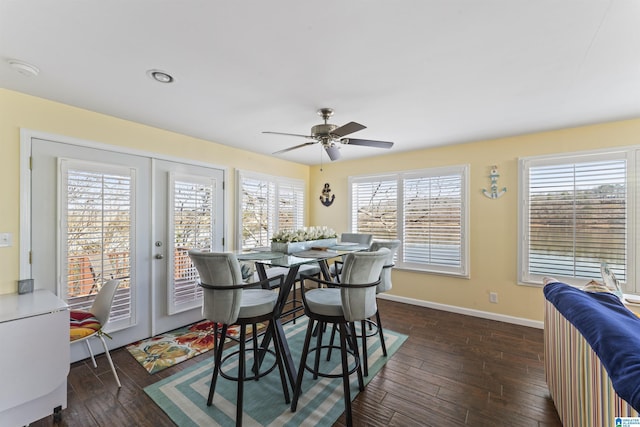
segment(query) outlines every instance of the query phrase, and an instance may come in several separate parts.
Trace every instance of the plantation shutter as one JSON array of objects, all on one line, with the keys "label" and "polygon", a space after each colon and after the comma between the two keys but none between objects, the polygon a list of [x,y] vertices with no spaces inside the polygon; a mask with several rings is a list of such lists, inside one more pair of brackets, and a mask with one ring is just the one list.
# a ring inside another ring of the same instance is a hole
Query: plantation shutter
[{"label": "plantation shutter", "polygon": [[397,224],[398,214],[397,196],[398,179],[374,178],[353,181],[351,194],[352,200],[352,232],[373,234],[374,239],[396,239],[398,234]]},{"label": "plantation shutter", "polygon": [[408,177],[403,180],[403,217],[404,231],[402,239],[404,243],[404,262],[424,264],[437,266],[462,267],[462,228],[463,222],[462,177],[459,173],[454,175]]},{"label": "plantation shutter", "polygon": [[237,178],[239,192],[237,198],[239,202],[238,208],[239,216],[238,220],[241,225],[242,233],[238,246],[244,249],[270,246],[270,239],[276,231],[287,229],[298,229],[304,226],[305,198],[305,183],[301,180],[291,179],[255,173],[238,171]]},{"label": "plantation shutter", "polygon": [[242,242],[241,246],[243,249],[264,246],[268,246],[270,237],[274,232],[273,228],[275,204],[275,185],[271,182],[253,177],[242,176],[240,182],[241,192],[241,206]]},{"label": "plantation shutter", "polygon": [[135,174],[133,169],[106,165],[60,159],[61,181],[61,260],[62,284],[64,296],[71,309],[86,309],[90,308],[102,284],[111,279],[120,279],[120,284],[113,303],[110,317],[111,321],[132,319],[131,290],[136,283],[131,274],[133,270],[131,254],[134,246],[134,202]]},{"label": "plantation shutter", "polygon": [[173,244],[173,262],[168,263],[169,269],[168,276],[170,283],[169,314],[201,306],[202,291],[199,285],[197,272],[188,255],[189,250],[195,248],[211,250],[213,245],[215,225],[214,221],[216,180],[204,177],[170,173],[169,184],[172,190],[170,203],[169,222],[171,229],[171,240]]},{"label": "plantation shutter", "polygon": [[528,247],[528,275],[557,276],[573,278],[600,278],[600,264],[605,260],[621,282],[627,281],[627,186],[626,182],[627,168],[625,159],[609,159],[598,161],[588,161],[571,161],[558,164],[546,164],[539,162],[530,167],[528,186],[528,227],[526,236]]},{"label": "plantation shutter", "polygon": [[286,229],[298,229],[304,226],[304,191],[303,184],[299,182],[282,182],[278,184],[278,219],[277,230]]},{"label": "plantation shutter", "polygon": [[377,240],[399,239],[401,243],[395,262],[396,266],[401,268],[462,276],[469,275],[468,246],[466,230],[468,226],[468,164],[395,173],[381,176],[365,176],[349,178],[351,193],[351,231],[358,233],[370,233]]}]

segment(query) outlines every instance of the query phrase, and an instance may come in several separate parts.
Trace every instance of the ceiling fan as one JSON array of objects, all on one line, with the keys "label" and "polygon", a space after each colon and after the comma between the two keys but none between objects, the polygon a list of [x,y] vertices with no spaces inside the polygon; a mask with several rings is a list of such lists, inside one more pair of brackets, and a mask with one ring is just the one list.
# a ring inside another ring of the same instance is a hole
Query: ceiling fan
[{"label": "ceiling fan", "polygon": [[314,144],[321,143],[329,157],[332,161],[340,159],[339,144],[356,145],[390,149],[394,143],[392,142],[350,138],[344,138],[345,136],[366,128],[367,127],[355,122],[351,122],[339,127],[336,125],[328,123],[329,118],[334,114],[334,110],[330,108],[320,108],[317,113],[324,119],[324,124],[319,124],[312,127],[310,135],[265,131],[262,133],[301,137],[314,140],[275,152],[272,154],[279,154]]}]

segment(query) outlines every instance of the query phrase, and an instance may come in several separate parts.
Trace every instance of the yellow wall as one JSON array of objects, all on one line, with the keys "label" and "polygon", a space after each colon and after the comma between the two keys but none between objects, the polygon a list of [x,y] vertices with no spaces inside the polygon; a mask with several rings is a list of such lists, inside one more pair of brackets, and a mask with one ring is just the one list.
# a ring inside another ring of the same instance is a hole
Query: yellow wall
[{"label": "yellow wall", "polygon": [[[339,232],[348,231],[347,181],[348,175],[355,175],[463,164],[470,164],[471,206],[470,233],[470,280],[446,276],[395,270],[393,274],[393,295],[539,321],[542,317],[543,298],[540,287],[517,285],[517,161],[518,157],[640,144],[640,119],[429,149],[405,153],[391,154],[358,161],[325,164],[321,173],[318,167],[309,167],[193,138],[10,91],[0,89],[0,198],[0,232],[13,233],[13,247],[0,248],[0,293],[15,292],[19,272],[19,129],[23,128],[92,141],[123,146],[183,158],[205,161],[228,168],[229,200],[234,207],[234,167],[310,181],[308,216],[310,225],[327,225]],[[499,168],[499,185],[507,187],[508,193],[495,201],[482,196],[481,190],[489,187],[489,167],[495,163]],[[336,199],[332,207],[325,207],[318,201],[324,182],[329,182]],[[231,238],[235,230],[234,215],[232,211],[226,234]],[[499,304],[488,303],[489,291],[498,293]]]},{"label": "yellow wall", "polygon": [[[235,168],[285,176],[309,181],[309,166],[281,160],[271,156],[265,156],[127,121],[7,90],[0,89],[0,233],[11,233],[13,237],[13,246],[0,248],[0,294],[14,292],[18,289],[16,282],[19,278],[19,174],[20,128],[96,142],[127,147],[159,154],[206,162],[227,168],[227,183],[228,199],[231,205],[235,207]],[[235,214],[229,209],[230,217],[226,227],[227,235],[233,245]]]},{"label": "yellow wall", "polygon": [[[349,176],[453,165],[470,164],[470,279],[465,279],[394,269],[392,295],[471,309],[540,321],[543,313],[543,298],[541,287],[517,285],[517,242],[518,158],[546,154],[598,149],[606,147],[640,144],[640,119],[470,143],[403,153],[385,155],[358,161],[324,164],[322,173],[318,167],[312,167],[310,193],[310,225],[324,224],[333,228],[339,233],[349,231],[347,189]],[[498,166],[500,188],[507,187],[507,193],[499,199],[489,199],[482,194],[482,188],[489,189],[489,167],[494,164]],[[323,206],[318,199],[325,181],[329,183],[336,198],[331,208]],[[489,292],[497,292],[499,303],[489,303]]]}]

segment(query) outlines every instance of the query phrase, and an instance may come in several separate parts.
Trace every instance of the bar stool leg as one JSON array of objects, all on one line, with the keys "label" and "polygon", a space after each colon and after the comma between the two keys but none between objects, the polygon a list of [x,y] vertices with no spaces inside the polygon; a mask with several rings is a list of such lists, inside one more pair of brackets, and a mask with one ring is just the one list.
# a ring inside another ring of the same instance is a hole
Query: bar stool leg
[{"label": "bar stool leg", "polygon": [[306,369],[306,363],[308,351],[311,339],[313,332],[315,322],[312,318],[308,320],[308,325],[303,346],[299,368],[295,386],[293,398],[291,404],[291,411],[296,412],[298,400],[301,392],[302,382],[303,376]]},{"label": "bar stool leg", "polygon": [[254,362],[260,359],[258,354],[259,350],[257,336],[257,324],[253,322],[252,327],[252,339],[253,353],[255,372],[255,381],[259,381],[259,366]]},{"label": "bar stool leg", "polygon": [[214,396],[217,379],[220,368],[222,357],[223,352],[224,342],[226,336],[228,325],[222,325],[222,331],[216,335],[218,339],[215,344],[216,346],[215,351],[214,366],[210,388],[208,397],[207,402],[207,406],[211,406],[213,397]]},{"label": "bar stool leg", "polygon": [[[362,346],[362,361],[364,373],[364,376],[368,376],[368,355],[367,342],[366,321],[362,319],[361,324]],[[354,338],[356,338],[355,333],[354,334]]]},{"label": "bar stool leg", "polygon": [[[343,384],[343,388],[345,407],[345,414],[347,427],[352,425],[352,419],[351,402],[350,393],[349,376],[348,372],[349,370],[347,356],[347,346],[346,342],[347,338],[347,330],[346,325],[340,323],[340,341],[341,351]],[[357,356],[356,358],[356,364],[357,362]]]},{"label": "bar stool leg", "polygon": [[245,360],[246,342],[246,325],[242,324],[240,327],[239,357],[238,376],[236,412],[236,426],[242,426],[243,406],[243,400],[244,382],[246,378]]},{"label": "bar stool leg", "polygon": [[383,330],[379,313],[379,311],[376,311],[376,319],[379,335],[381,341],[381,345],[383,352],[384,357],[387,357],[387,351],[384,337],[383,332]]}]

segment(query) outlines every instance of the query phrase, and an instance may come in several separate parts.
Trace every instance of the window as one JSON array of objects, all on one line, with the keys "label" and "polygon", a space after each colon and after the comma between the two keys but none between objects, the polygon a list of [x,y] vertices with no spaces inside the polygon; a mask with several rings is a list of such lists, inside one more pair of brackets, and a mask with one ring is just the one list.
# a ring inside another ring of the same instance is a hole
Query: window
[{"label": "window", "polygon": [[397,173],[380,176],[350,177],[350,198],[351,228],[352,232],[373,234],[374,239],[400,239],[402,243],[397,256],[396,267],[457,275],[467,277],[469,273],[467,233],[468,225],[468,166],[455,166]]},{"label": "window", "polygon": [[541,284],[543,276],[552,276],[575,285],[584,285],[591,279],[602,280],[600,266],[603,261],[608,263],[621,283],[629,282],[634,269],[629,261],[635,244],[630,229],[634,215],[630,197],[637,192],[637,187],[629,178],[633,164],[630,160],[634,155],[634,151],[609,153],[605,152],[576,154],[561,156],[528,158],[520,161],[521,184],[520,241],[520,282]]},{"label": "window", "polygon": [[169,293],[168,312],[172,314],[202,305],[202,288],[198,285],[197,272],[188,255],[188,251],[193,248],[213,250],[213,241],[215,237],[215,196],[217,183],[214,178],[195,175],[179,174],[173,172],[169,174],[170,195],[169,210],[168,214],[171,240],[173,244],[173,262],[168,262],[168,281],[170,288]]},{"label": "window", "polygon": [[304,226],[305,193],[304,188],[304,181],[241,171],[238,171],[237,180],[239,212],[239,227],[241,231],[240,240],[235,246],[239,248],[246,249],[270,245],[271,236],[280,229],[296,229]]},{"label": "window", "polygon": [[89,309],[102,285],[106,280],[119,279],[121,283],[112,306],[111,321],[131,319],[131,291],[135,281],[131,274],[132,268],[131,250],[134,224],[132,212],[134,208],[134,196],[133,192],[135,175],[133,170],[123,167],[112,167],[86,162],[60,159],[60,168],[62,172],[61,193],[62,225],[61,248],[61,259],[68,261],[62,263],[63,277],[62,283],[64,298],[72,309]]}]

